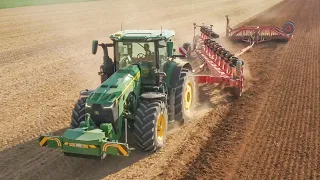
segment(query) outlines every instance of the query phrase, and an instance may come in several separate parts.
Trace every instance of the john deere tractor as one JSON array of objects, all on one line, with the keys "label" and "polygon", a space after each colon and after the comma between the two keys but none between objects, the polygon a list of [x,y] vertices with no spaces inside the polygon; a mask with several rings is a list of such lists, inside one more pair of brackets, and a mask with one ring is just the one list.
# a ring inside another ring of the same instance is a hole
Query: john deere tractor
[{"label": "john deere tractor", "polygon": [[[180,55],[174,55],[173,43],[171,39],[176,33],[171,30],[126,30],[109,35],[113,43],[105,44],[94,40],[92,44],[92,53],[96,54],[98,47],[102,48],[104,56],[103,63],[100,68],[101,83],[95,90],[85,90],[80,92],[80,97],[77,101],[72,112],[72,119],[70,124],[70,128],[65,131],[62,136],[56,136],[42,135],[39,139],[40,146],[46,146],[52,148],[61,148],[65,155],[74,156],[96,157],[103,159],[107,154],[128,156],[133,147],[129,147],[128,140],[128,131],[132,132],[135,146],[142,151],[155,151],[164,146],[169,122],[178,121],[182,123],[189,118],[195,104],[195,92],[196,88],[194,79],[191,73],[192,68],[190,64],[182,59]],[[108,56],[108,48],[113,47],[114,60]]]}]

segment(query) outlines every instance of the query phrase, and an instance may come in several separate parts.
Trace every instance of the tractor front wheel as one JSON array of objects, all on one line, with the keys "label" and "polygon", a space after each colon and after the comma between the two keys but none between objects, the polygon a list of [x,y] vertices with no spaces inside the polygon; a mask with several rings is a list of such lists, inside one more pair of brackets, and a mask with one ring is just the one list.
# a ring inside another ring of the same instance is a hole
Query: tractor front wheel
[{"label": "tractor front wheel", "polygon": [[78,128],[80,126],[80,122],[85,121],[85,106],[87,97],[83,97],[79,99],[76,103],[72,112],[72,116],[70,126],[71,129]]},{"label": "tractor front wheel", "polygon": [[182,69],[181,71],[179,80],[176,88],[175,89],[175,115],[174,119],[177,121],[184,122],[189,119],[191,118],[192,112],[196,104],[196,89],[195,82],[194,78],[191,73],[190,70],[186,69]]},{"label": "tractor front wheel", "polygon": [[155,151],[160,148],[164,146],[167,132],[168,118],[167,109],[164,102],[160,101],[154,101],[143,100],[139,105],[135,118],[134,127],[134,135],[137,147],[143,151]]}]

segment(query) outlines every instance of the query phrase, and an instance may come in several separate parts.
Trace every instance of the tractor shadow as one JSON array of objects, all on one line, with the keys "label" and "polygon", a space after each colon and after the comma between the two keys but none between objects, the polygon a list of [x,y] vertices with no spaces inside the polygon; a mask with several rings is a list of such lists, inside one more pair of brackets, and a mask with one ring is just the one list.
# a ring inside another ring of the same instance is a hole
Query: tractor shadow
[{"label": "tractor shadow", "polygon": [[[43,180],[48,179],[102,179],[107,176],[117,172],[151,155],[153,153],[142,152],[138,150],[133,150],[128,157],[120,156],[115,156],[109,155],[103,160],[74,157],[65,156],[60,149],[53,149],[44,147],[40,147],[37,139],[34,139],[4,150],[0,152],[0,179],[30,179],[34,180],[39,179]],[[133,148],[133,135],[128,131],[128,142]],[[66,128],[55,132],[49,133],[55,135],[62,135]]]}]

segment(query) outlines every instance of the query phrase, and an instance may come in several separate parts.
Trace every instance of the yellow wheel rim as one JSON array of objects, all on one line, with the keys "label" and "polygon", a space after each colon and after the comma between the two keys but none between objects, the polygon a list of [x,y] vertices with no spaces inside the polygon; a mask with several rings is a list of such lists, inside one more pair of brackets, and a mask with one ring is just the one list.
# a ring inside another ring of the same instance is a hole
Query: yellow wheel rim
[{"label": "yellow wheel rim", "polygon": [[158,119],[157,124],[157,137],[159,141],[160,139],[160,141],[164,138],[166,126],[165,118],[163,114],[161,114]]},{"label": "yellow wheel rim", "polygon": [[185,111],[190,111],[192,106],[193,100],[193,94],[194,96],[193,91],[194,93],[193,87],[191,82],[190,82],[186,85],[184,95],[184,107]]}]

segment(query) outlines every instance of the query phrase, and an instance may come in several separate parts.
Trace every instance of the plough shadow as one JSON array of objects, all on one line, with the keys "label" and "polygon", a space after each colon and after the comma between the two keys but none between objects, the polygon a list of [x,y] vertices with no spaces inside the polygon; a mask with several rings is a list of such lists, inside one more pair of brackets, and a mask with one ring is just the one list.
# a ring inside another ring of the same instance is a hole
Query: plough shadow
[{"label": "plough shadow", "polygon": [[[117,172],[147,157],[153,153],[142,152],[138,150],[133,150],[128,157],[107,155],[105,159],[101,160],[93,159],[88,159],[77,157],[69,157],[64,155],[60,149],[55,149],[40,147],[37,139],[33,139],[4,150],[0,152],[0,165],[1,169],[0,174],[0,178],[17,179],[25,178],[26,175],[32,179],[44,179],[59,178],[61,176],[65,179],[102,179],[107,176]],[[128,132],[128,141],[130,146],[135,147],[133,144],[133,136],[132,132]],[[54,135],[62,135],[66,128],[50,133]],[[25,164],[29,164],[26,172]],[[30,164],[26,162],[33,162]],[[14,171],[14,173],[8,173]],[[58,177],[54,176],[58,175]]]}]

